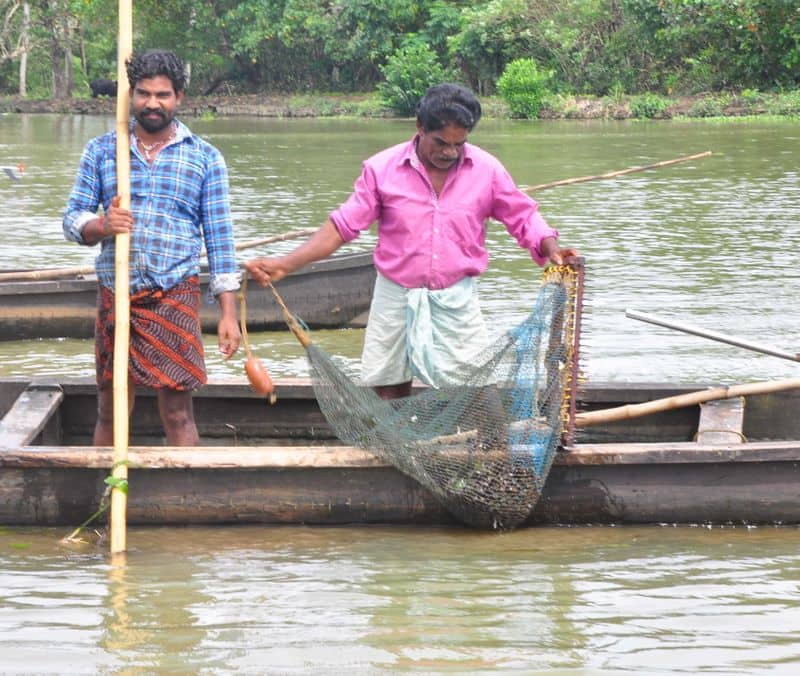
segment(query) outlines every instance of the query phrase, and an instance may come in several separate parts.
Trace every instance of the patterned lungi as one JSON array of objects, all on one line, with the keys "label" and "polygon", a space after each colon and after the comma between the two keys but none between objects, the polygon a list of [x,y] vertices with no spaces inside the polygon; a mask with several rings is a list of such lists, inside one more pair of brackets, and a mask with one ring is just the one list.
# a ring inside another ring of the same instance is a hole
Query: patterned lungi
[{"label": "patterned lungi", "polygon": [[[199,316],[200,291],[196,275],[168,290],[143,290],[130,297],[130,325],[129,374],[135,383],[152,388],[168,388],[178,390],[194,390],[207,382]],[[98,308],[95,331],[96,371],[98,386],[113,379],[115,308],[114,293],[101,285],[98,292]]]}]

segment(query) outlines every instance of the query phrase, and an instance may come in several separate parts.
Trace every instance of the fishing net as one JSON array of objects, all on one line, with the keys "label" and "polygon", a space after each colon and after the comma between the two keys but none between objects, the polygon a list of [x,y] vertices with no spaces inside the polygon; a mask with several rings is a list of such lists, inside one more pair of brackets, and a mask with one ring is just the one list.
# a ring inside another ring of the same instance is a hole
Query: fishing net
[{"label": "fishing net", "polygon": [[540,496],[562,436],[574,412],[574,396],[583,272],[582,266],[554,266],[546,269],[533,309],[523,322],[501,336],[475,360],[473,369],[463,376],[463,384],[439,389],[429,388],[404,399],[381,400],[372,389],[360,386],[326,352],[311,342],[276,294],[291,329],[306,348],[314,389],[320,408],[340,440],[372,452],[424,486],[461,522],[479,528],[511,529],[526,520]]}]

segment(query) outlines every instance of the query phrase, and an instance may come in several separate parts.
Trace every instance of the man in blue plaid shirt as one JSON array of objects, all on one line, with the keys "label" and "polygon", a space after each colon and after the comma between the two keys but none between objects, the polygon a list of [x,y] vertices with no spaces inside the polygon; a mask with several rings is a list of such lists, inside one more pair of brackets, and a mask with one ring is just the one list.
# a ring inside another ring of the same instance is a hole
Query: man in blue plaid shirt
[{"label": "man in blue plaid shirt", "polygon": [[[116,132],[92,139],[84,149],[62,224],[66,239],[90,246],[102,243],[96,266],[99,284],[97,321],[95,330],[98,396],[98,417],[93,438],[96,445],[113,444],[113,372],[115,261],[115,234],[130,233],[130,305],[129,406],[133,409],[135,384],[155,388],[168,445],[198,445],[199,439],[192,408],[192,392],[207,381],[199,317],[199,265],[203,244],[208,255],[210,279],[209,296],[220,304],[219,347],[226,359],[237,351],[240,341],[235,299],[240,280],[235,257],[226,163],[218,150],[195,135],[174,116],[185,94],[185,73],[183,63],[172,52],[153,50],[133,56],[127,64],[133,119],[130,129],[131,161],[131,210],[118,207],[116,171]],[[101,204],[104,215],[96,215]]]}]

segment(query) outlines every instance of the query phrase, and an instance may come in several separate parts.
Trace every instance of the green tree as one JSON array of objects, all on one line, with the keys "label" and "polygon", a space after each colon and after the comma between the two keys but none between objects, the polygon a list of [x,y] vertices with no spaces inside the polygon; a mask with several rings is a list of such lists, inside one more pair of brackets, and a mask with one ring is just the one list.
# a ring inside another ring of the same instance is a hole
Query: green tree
[{"label": "green tree", "polygon": [[401,115],[409,116],[414,114],[417,102],[429,87],[449,79],[447,72],[438,61],[436,53],[427,45],[419,41],[413,41],[397,50],[388,60],[382,71],[385,81],[378,84],[378,90],[384,105]]},{"label": "green tree", "polygon": [[514,60],[508,64],[497,83],[498,92],[508,104],[513,116],[524,118],[536,118],[542,106],[545,97],[548,93],[548,83],[551,78],[552,72],[541,72],[532,58]]}]

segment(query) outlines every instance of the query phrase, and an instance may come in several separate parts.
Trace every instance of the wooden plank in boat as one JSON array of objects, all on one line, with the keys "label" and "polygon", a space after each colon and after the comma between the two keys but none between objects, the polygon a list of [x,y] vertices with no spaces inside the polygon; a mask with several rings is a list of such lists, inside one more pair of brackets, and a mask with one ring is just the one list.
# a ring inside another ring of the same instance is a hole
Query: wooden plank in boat
[{"label": "wooden plank in boat", "polygon": [[723,444],[728,443],[733,444],[745,442],[743,431],[745,397],[734,397],[734,398],[712,401],[700,404],[701,410],[696,441],[701,444]]},{"label": "wooden plank in boat", "polygon": [[800,463],[800,440],[738,443],[708,444],[699,444],[695,442],[631,443],[613,443],[583,444],[571,448],[566,452],[558,454],[555,463],[562,465],[650,465],[655,467],[679,464],[704,463],[726,463],[791,462]]},{"label": "wooden plank in boat", "polygon": [[0,421],[0,446],[13,447],[25,446],[33,441],[43,429],[48,421],[56,411],[64,397],[63,389],[56,385],[31,385],[20,394],[8,412]]}]

